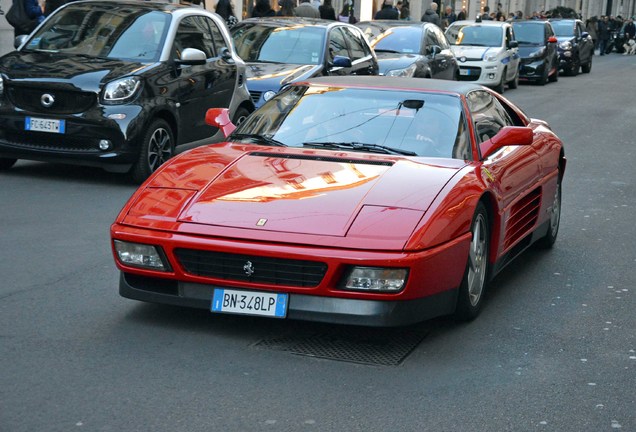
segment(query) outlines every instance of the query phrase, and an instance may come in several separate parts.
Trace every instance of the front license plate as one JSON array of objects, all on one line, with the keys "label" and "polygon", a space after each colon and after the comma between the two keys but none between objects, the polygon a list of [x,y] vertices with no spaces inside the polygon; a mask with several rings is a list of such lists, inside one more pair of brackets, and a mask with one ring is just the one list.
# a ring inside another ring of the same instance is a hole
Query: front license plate
[{"label": "front license plate", "polygon": [[44,119],[40,118],[26,117],[25,120],[25,130],[30,131],[56,133],[65,134],[65,120]]},{"label": "front license plate", "polygon": [[468,69],[460,69],[459,73],[460,75],[464,75],[465,76],[470,75],[470,70]]},{"label": "front license plate", "polygon": [[253,315],[281,318],[286,317],[288,295],[284,294],[226,289],[217,288],[214,291],[211,308],[212,312],[236,314]]}]

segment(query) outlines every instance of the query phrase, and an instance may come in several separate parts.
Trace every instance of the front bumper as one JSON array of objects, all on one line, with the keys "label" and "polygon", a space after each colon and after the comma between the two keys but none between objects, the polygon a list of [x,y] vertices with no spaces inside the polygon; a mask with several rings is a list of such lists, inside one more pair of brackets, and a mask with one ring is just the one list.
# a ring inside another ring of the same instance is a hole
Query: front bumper
[{"label": "front bumper", "polygon": [[520,80],[524,80],[533,81],[542,79],[542,78],[546,72],[546,64],[545,60],[538,60],[530,62],[522,62],[520,69],[519,76]]},{"label": "front bumper", "polygon": [[459,63],[459,81],[466,81],[491,87],[499,84],[504,70],[504,65],[500,62],[475,62],[468,61]]}]

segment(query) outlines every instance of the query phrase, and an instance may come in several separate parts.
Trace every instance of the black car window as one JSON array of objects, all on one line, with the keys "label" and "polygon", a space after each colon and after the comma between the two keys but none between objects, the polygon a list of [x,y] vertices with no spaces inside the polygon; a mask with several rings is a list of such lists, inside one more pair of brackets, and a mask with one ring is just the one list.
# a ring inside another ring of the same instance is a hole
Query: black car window
[{"label": "black car window", "polygon": [[345,38],[340,28],[335,28],[330,32],[329,39],[329,60],[332,61],[335,56],[342,56],[349,57],[349,54]]},{"label": "black car window", "polygon": [[468,93],[467,98],[469,109],[472,115],[478,140],[483,142],[491,138],[497,134],[502,127],[509,126],[513,126],[514,124],[508,113],[495,97],[486,91],[478,90]]},{"label": "black car window", "polygon": [[522,22],[513,24],[514,29],[515,33],[516,39],[520,44],[534,45],[543,44],[545,35],[545,26],[532,22]]},{"label": "black car window", "polygon": [[184,18],[179,25],[175,36],[174,47],[178,56],[180,57],[184,49],[189,48],[197,49],[203,51],[208,59],[215,57],[214,43],[210,32],[206,22],[201,16],[190,16]]},{"label": "black car window", "polygon": [[420,27],[401,26],[399,27],[393,27],[386,29],[375,37],[371,42],[372,47],[377,51],[381,51],[396,52],[408,54],[415,53],[421,53],[422,37],[422,31]]},{"label": "black car window", "polygon": [[365,50],[364,46],[365,44],[360,35],[356,33],[349,28],[343,27],[344,34],[347,36],[347,40],[351,51],[351,59],[352,61],[360,59],[365,57],[369,54]]},{"label": "black car window", "polygon": [[425,38],[425,46],[426,54],[429,54],[433,46],[438,45],[437,40],[431,29],[427,29],[426,31]]},{"label": "black car window", "polygon": [[450,45],[449,45],[445,35],[444,34],[439,27],[431,27],[430,31],[431,30],[436,39],[436,43],[443,49],[450,49]]},{"label": "black car window", "polygon": [[215,21],[207,17],[205,19],[209,26],[212,35],[214,47],[217,57],[220,53],[221,48],[229,46],[225,40],[222,35],[222,34]]}]

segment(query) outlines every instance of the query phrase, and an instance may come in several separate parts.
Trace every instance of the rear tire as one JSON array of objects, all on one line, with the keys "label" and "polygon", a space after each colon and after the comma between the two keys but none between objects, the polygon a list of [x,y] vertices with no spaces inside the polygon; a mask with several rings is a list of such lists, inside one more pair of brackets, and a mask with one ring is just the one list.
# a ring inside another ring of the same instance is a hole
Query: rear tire
[{"label": "rear tire", "polygon": [[135,182],[140,183],[146,179],[164,163],[174,155],[174,136],[170,126],[164,119],[155,119],[150,125],[142,139],[139,157],[131,171],[132,178]]},{"label": "rear tire", "polygon": [[547,249],[552,248],[557,238],[560,224],[562,189],[562,182],[560,172],[555,194],[550,212],[550,225],[548,231],[544,237],[537,241],[537,245],[542,248],[546,248]]},{"label": "rear tire", "polygon": [[458,297],[456,309],[454,315],[455,319],[462,321],[468,321],[474,319],[480,312],[489,276],[489,262],[488,262],[490,238],[490,228],[487,211],[483,203],[480,202],[475,211],[471,225],[471,231],[472,235],[467,263],[465,273],[458,291]]},{"label": "rear tire", "polygon": [[7,170],[11,168],[17,161],[17,159],[9,158],[0,158],[0,170]]}]

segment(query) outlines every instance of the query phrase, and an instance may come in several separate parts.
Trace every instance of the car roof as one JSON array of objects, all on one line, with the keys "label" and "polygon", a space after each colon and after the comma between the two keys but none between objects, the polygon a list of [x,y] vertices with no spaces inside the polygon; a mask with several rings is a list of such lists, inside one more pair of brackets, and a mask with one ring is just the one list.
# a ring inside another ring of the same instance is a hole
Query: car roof
[{"label": "car roof", "polygon": [[130,8],[159,10],[170,13],[179,10],[194,9],[202,12],[206,11],[204,9],[186,5],[182,5],[177,3],[170,3],[166,1],[150,1],[128,0],[78,0],[80,1],[68,2],[65,6],[73,5],[92,4],[102,6],[115,5],[121,8],[125,7]]},{"label": "car roof", "polygon": [[426,27],[435,26],[435,23],[417,21],[395,20],[371,20],[369,21],[361,21],[355,24],[358,26],[373,26],[386,28],[403,26],[404,27]]},{"label": "car roof", "polygon": [[464,20],[460,21],[454,21],[450,26],[458,25],[462,25],[483,26],[504,27],[512,25],[508,22],[504,22],[500,21],[488,20],[477,21],[473,20]]},{"label": "car roof", "polygon": [[242,20],[238,25],[246,23],[256,23],[264,26],[275,27],[295,27],[299,25],[305,25],[321,27],[330,27],[338,25],[345,25],[349,26],[349,24],[344,22],[314,18],[296,17],[264,17],[260,18],[250,18]]},{"label": "car roof", "polygon": [[326,85],[342,87],[360,88],[386,90],[411,90],[421,92],[438,92],[460,95],[465,95],[471,91],[484,88],[483,86],[473,83],[434,79],[408,78],[399,77],[359,76],[346,75],[342,76],[334,76],[313,78],[295,84],[311,84]]}]

